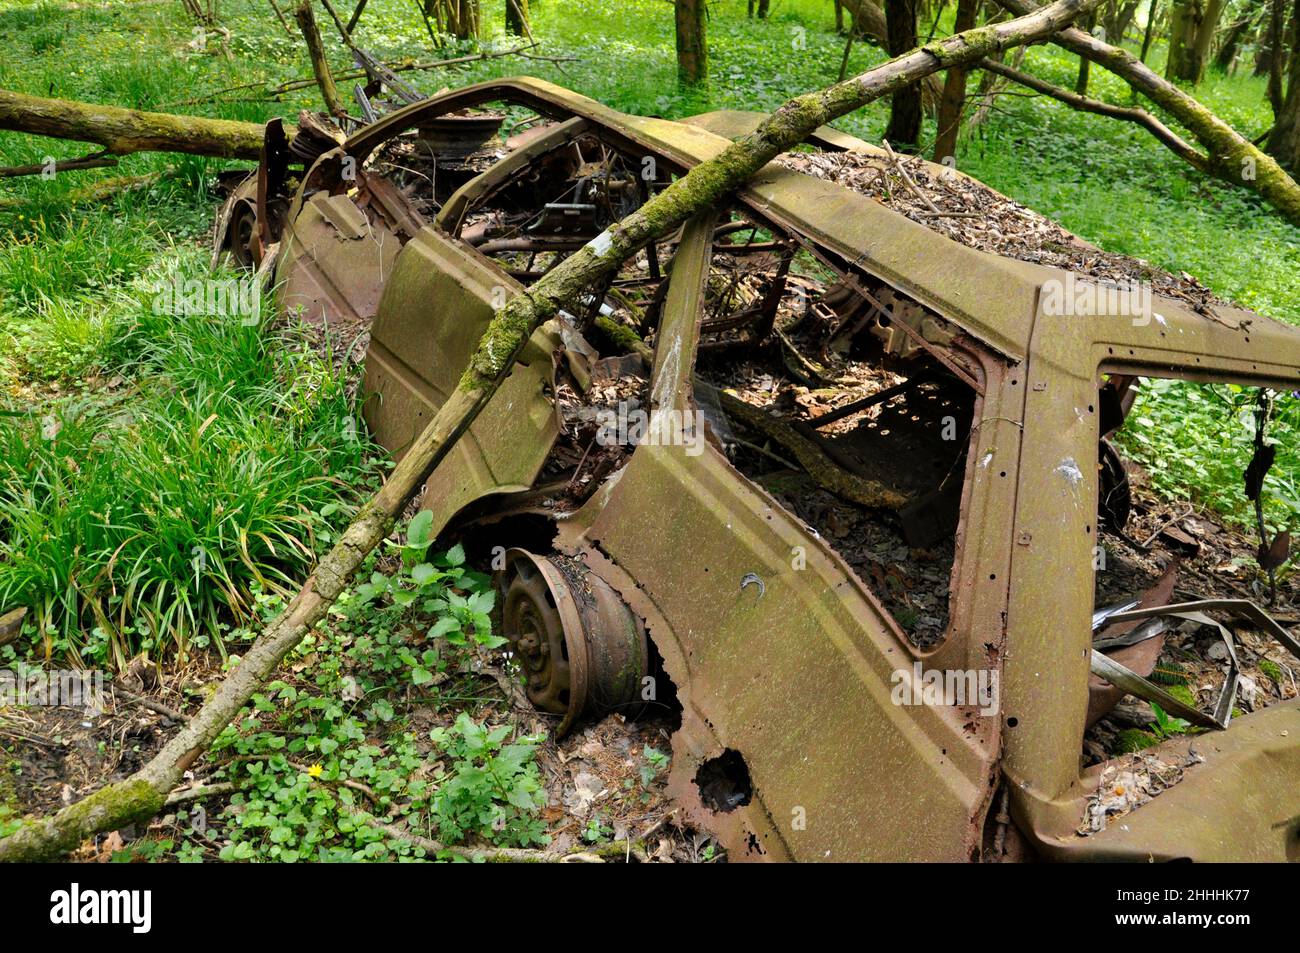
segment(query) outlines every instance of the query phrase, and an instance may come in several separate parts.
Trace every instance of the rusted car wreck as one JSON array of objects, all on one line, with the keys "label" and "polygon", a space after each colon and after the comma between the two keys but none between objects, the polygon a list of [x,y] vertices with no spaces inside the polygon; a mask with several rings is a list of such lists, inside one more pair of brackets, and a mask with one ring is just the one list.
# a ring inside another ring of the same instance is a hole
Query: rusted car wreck
[{"label": "rusted car wreck", "polygon": [[[1094,680],[1096,636],[1120,644],[1170,597],[1171,581],[1114,607],[1098,597],[1094,571],[1102,527],[1122,528],[1128,497],[1123,465],[1104,438],[1122,424],[1137,377],[1182,378],[1294,390],[1300,380],[1300,332],[1249,312],[1157,293],[1139,310],[1132,288],[1090,295],[1087,309],[1060,305],[1090,278],[964,246],[844,185],[809,157],[840,154],[888,164],[893,156],[827,128],[798,153],[768,167],[728,207],[711,210],[631,259],[613,279],[541,329],[481,417],[429,480],[421,501],[446,539],[458,536],[501,572],[503,622],[537,708],[557,715],[559,732],[586,716],[678,703],[670,787],[689,819],[717,834],[735,860],[1300,859],[1300,701],[1281,702],[1209,733],[1175,738],[1143,754],[1179,768],[1179,782],[1109,825],[1088,825],[1108,763],[1080,769],[1084,726],[1123,692]],[[234,192],[219,222],[218,248],[271,272],[283,307],[342,334],[369,331],[364,380],[368,426],[398,456],[451,392],[494,309],[756,120],[724,112],[677,122],[628,116],[539,80],[518,78],[448,92],[388,114],[339,143],[289,144],[273,125],[259,172]],[[929,673],[958,673],[966,698],[926,695],[954,683]],[[1280,628],[1273,635],[1293,653],[1300,649]]]}]

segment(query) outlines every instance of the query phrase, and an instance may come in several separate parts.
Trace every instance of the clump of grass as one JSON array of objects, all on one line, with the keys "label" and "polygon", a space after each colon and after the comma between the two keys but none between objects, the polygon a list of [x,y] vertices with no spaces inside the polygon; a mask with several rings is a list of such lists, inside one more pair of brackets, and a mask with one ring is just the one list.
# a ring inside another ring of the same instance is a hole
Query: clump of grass
[{"label": "clump of grass", "polygon": [[140,226],[106,215],[81,216],[66,212],[50,219],[38,213],[23,236],[7,246],[0,258],[0,306],[10,310],[32,308],[75,291],[104,289],[139,273],[150,264],[155,250],[155,242],[150,240],[149,229],[142,236]]},{"label": "clump of grass", "polygon": [[[138,652],[183,652],[195,641],[225,650],[221,636],[227,624],[249,618],[255,590],[294,588],[366,482],[369,447],[355,421],[346,379],[328,359],[303,346],[300,331],[205,314],[156,314],[144,282],[117,293],[112,349],[135,386],[125,394],[64,397],[29,413],[0,417],[0,606],[29,605],[46,655],[64,653],[75,661],[121,664]],[[165,274],[202,274],[195,254]]]}]

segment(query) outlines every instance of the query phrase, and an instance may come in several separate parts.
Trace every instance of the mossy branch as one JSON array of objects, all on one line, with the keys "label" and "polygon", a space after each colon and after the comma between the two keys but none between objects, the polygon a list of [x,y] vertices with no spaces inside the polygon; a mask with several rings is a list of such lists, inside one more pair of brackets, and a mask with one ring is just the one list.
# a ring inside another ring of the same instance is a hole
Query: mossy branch
[{"label": "mossy branch", "polygon": [[264,137],[264,126],[257,123],[150,112],[34,96],[0,89],[0,129],[44,136],[100,144],[109,154],[120,155],[146,151],[165,151],[223,158],[258,160]]},{"label": "mossy branch", "polygon": [[[1300,226],[1300,187],[1273,158],[1261,150],[1200,102],[1156,73],[1126,50],[1108,44],[1077,28],[1071,27],[1056,32],[1051,38],[1052,42],[1105,68],[1123,79],[1136,91],[1166,110],[1207,150],[1204,169],[1223,180],[1253,191],[1295,225]],[[1024,15],[1039,9],[1034,0],[996,0],[1000,5],[1013,13]]]}]

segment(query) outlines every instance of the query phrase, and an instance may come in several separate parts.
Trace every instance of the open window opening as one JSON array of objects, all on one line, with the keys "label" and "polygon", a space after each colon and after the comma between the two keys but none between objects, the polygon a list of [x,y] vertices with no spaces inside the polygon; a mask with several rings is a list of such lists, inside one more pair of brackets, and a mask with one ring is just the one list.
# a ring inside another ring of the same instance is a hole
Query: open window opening
[{"label": "open window opening", "polygon": [[977,396],[959,362],[935,357],[957,339],[955,328],[911,298],[800,243],[786,240],[736,216],[724,229],[730,233],[714,246],[699,363],[700,378],[715,388],[720,409],[730,429],[724,439],[734,465],[812,529],[840,555],[889,612],[915,648],[928,650],[942,641],[949,623],[949,595],[971,423]]},{"label": "open window opening", "polygon": [[[1166,694],[1159,697],[1139,682],[1129,692],[1099,674],[1092,675],[1082,755],[1084,766],[1138,753],[1170,738],[1213,728],[1220,722],[1298,695],[1299,647],[1277,623],[1294,617],[1300,590],[1288,567],[1289,533],[1296,521],[1288,466],[1266,465],[1273,455],[1267,427],[1258,432],[1261,389],[1231,384],[1205,384],[1167,378],[1104,374],[1099,391],[1100,442],[1097,462],[1100,520],[1093,562],[1095,585],[1093,649]],[[1214,607],[1145,619],[1129,619],[1122,613],[1214,600]],[[1274,600],[1269,577],[1278,587]]]}]

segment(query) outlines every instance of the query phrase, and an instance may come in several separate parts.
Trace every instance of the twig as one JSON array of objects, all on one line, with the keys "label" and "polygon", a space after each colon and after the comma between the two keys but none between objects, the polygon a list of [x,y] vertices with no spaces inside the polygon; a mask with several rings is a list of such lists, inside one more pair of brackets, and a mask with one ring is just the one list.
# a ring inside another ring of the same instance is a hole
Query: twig
[{"label": "twig", "polygon": [[922,192],[906,170],[904,165],[892,148],[888,140],[882,140],[882,144],[895,169],[899,172],[902,179],[907,186],[927,207],[930,212],[937,215],[943,214],[928,195]]},{"label": "twig", "polygon": [[563,852],[546,849],[537,849],[494,847],[469,847],[443,844],[374,817],[361,810],[344,806],[345,811],[357,819],[394,838],[420,848],[430,855],[449,854],[467,859],[491,862],[522,863],[602,863],[611,858],[625,858],[630,848],[641,846],[641,842],[612,842],[581,851]]},{"label": "twig", "polygon": [[74,159],[56,161],[51,165],[47,163],[9,167],[0,167],[0,178],[10,178],[50,173],[116,166],[119,161],[102,151]]},{"label": "twig", "polygon": [[241,786],[231,782],[222,782],[209,785],[202,785],[179,791],[172,792],[165,801],[165,806],[169,807],[184,802],[212,797],[224,796],[240,790]]},{"label": "twig", "polygon": [[120,695],[143,707],[162,715],[171,720],[179,723],[189,721],[189,716],[176,711],[153,699],[133,692],[116,684],[111,684],[111,688],[115,695]]}]

